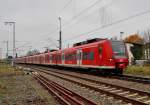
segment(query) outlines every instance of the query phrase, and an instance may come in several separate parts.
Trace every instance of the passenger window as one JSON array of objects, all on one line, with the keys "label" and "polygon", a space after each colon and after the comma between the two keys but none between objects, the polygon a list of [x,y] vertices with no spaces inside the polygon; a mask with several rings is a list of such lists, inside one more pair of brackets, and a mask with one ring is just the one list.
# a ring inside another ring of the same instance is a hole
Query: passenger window
[{"label": "passenger window", "polygon": [[87,57],[88,55],[88,53],[87,52],[83,52],[82,59],[85,60],[89,57]]},{"label": "passenger window", "polygon": [[51,56],[49,58],[51,61]]},{"label": "passenger window", "polygon": [[92,52],[84,52],[82,56],[83,60],[93,60],[94,58],[94,52],[90,51]]},{"label": "passenger window", "polygon": [[76,56],[77,60],[80,60],[81,56],[81,53],[76,54],[77,58]]},{"label": "passenger window", "polygon": [[62,54],[62,60],[64,60],[64,54]]},{"label": "passenger window", "polygon": [[94,52],[90,52],[90,60],[93,60],[94,58]]}]

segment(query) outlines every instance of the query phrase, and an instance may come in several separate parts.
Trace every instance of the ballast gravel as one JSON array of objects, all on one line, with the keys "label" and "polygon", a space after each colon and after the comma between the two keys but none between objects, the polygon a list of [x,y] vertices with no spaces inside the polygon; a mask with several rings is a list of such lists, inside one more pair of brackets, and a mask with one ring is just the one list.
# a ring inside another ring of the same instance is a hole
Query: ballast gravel
[{"label": "ballast gravel", "polygon": [[57,83],[62,86],[63,86],[72,91],[90,100],[91,100],[99,105],[124,105],[121,100],[117,100],[112,97],[108,96],[104,94],[102,94],[93,90],[83,87],[82,87],[78,85],[67,81],[54,76],[52,76],[41,72],[39,73],[46,77],[52,81],[56,82]]},{"label": "ballast gravel", "polygon": [[[148,84],[144,84],[136,82],[134,82],[123,80],[115,79],[107,77],[104,77],[91,75],[80,73],[73,72],[63,71],[58,70],[57,71],[66,73],[70,74],[75,75],[82,77],[89,78],[93,80],[97,80],[98,81],[107,83],[116,85],[121,86],[122,86],[135,89],[147,92],[150,92],[150,85]],[[57,70],[54,69],[51,70],[55,70],[55,71]]]}]

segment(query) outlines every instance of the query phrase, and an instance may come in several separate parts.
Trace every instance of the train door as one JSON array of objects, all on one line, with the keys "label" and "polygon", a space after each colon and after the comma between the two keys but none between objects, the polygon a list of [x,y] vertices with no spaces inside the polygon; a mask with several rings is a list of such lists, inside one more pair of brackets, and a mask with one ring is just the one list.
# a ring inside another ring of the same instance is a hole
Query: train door
[{"label": "train door", "polygon": [[77,52],[77,66],[83,65],[82,64],[82,49],[78,49]]},{"label": "train door", "polygon": [[42,58],[43,57],[39,56],[39,64],[43,63],[42,62]]},{"label": "train door", "polygon": [[50,55],[50,64],[52,64],[52,55]]},{"label": "train door", "polygon": [[65,60],[65,56],[63,51],[62,53],[62,64],[64,65]]},{"label": "train door", "polygon": [[104,61],[103,63],[103,47],[101,43],[98,47],[99,60],[99,64],[102,65],[103,65]]}]

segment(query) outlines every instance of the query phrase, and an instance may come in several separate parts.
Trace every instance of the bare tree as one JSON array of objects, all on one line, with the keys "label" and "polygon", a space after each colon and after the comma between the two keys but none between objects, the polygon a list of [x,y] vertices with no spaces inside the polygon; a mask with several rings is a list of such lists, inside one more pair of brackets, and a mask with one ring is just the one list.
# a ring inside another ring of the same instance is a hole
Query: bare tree
[{"label": "bare tree", "polygon": [[30,56],[31,55],[39,54],[40,52],[36,49],[35,49],[31,51],[28,51],[26,55]]},{"label": "bare tree", "polygon": [[144,54],[145,52],[145,57],[146,59],[150,59],[150,29],[146,29],[148,30],[144,31],[144,35],[143,36],[145,43],[145,51]]},{"label": "bare tree", "polygon": [[143,37],[145,41],[145,43],[150,43],[150,29],[146,29],[148,30],[144,31],[144,36]]}]

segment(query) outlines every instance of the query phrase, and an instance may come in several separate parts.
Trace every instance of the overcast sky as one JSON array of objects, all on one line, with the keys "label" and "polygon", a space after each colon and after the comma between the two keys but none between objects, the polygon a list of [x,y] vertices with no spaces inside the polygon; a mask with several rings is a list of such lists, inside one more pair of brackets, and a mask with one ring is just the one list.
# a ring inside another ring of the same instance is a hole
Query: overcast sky
[{"label": "overcast sky", "polygon": [[130,34],[135,34],[138,30],[141,32],[145,30],[149,29],[150,25],[150,0],[0,0],[0,47],[3,51],[2,50],[3,58],[6,54],[6,43],[3,42],[9,40],[9,55],[13,54],[12,53],[12,26],[3,24],[7,21],[12,21],[16,22],[16,45],[17,51],[20,55],[24,55],[27,51],[35,49],[40,49],[38,50],[43,51],[45,47],[54,48],[58,45],[59,27],[59,22],[58,17],[61,16],[62,20],[62,28],[63,48],[66,48],[69,43],[70,47],[73,43],[92,38],[110,38],[116,36],[120,37],[120,32],[124,32],[124,37]]}]

